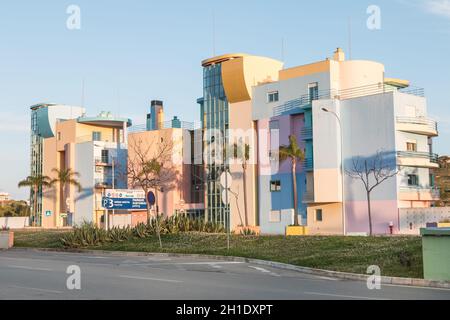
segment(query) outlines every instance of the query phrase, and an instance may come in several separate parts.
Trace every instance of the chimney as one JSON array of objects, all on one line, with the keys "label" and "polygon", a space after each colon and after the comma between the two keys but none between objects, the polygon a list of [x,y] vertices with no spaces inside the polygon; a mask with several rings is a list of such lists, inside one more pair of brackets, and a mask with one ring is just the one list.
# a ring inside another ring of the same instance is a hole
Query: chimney
[{"label": "chimney", "polygon": [[164,115],[163,106],[163,102],[159,100],[152,100],[151,103],[150,112],[147,116],[147,123],[146,125],[147,131],[163,129]]},{"label": "chimney", "polygon": [[338,61],[340,62],[345,61],[345,54],[341,48],[337,48],[335,52],[334,53],[333,60]]}]

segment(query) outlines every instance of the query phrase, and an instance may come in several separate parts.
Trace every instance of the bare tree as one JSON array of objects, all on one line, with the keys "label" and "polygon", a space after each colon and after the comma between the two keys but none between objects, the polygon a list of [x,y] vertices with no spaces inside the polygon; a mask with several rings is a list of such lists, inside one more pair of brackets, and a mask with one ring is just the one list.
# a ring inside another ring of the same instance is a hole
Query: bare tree
[{"label": "bare tree", "polygon": [[[173,188],[178,178],[178,172],[174,167],[172,160],[172,151],[173,147],[171,142],[166,142],[162,139],[156,143],[153,141],[144,141],[139,137],[130,136],[128,149],[129,151],[129,157],[127,167],[128,182],[130,187],[134,189],[140,188],[144,191],[146,195],[151,191],[155,191],[156,209],[156,222],[157,234],[160,244],[161,249],[162,247],[159,226],[159,215],[158,192],[167,192]],[[150,205],[146,196],[147,210],[147,221],[150,221],[151,214]]]},{"label": "bare tree", "polygon": [[362,182],[364,186],[366,193],[368,209],[369,227],[369,231],[370,235],[373,235],[371,204],[371,194],[373,190],[382,184],[382,183],[398,174],[397,166],[393,157],[394,161],[386,161],[387,156],[385,152],[378,150],[374,156],[368,158],[356,157],[352,158],[352,167],[350,170],[346,170],[347,175]]}]

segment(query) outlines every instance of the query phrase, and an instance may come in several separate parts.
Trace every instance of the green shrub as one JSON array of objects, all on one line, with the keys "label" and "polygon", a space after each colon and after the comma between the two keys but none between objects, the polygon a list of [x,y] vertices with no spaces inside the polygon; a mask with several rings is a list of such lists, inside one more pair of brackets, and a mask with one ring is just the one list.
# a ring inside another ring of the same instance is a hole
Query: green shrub
[{"label": "green shrub", "polygon": [[176,234],[190,232],[217,233],[225,233],[225,228],[220,224],[210,222],[206,222],[201,219],[193,219],[183,215],[176,215],[169,217],[160,217],[150,219],[146,224],[140,223],[134,227],[115,227],[107,231],[98,227],[92,223],[85,223],[80,226],[74,228],[72,232],[65,234],[61,239],[62,244],[66,247],[72,248],[76,248],[94,246],[98,246],[104,243],[109,242],[115,243],[129,240],[133,238],[137,238],[142,239],[151,237],[156,235],[159,226],[160,234]]}]

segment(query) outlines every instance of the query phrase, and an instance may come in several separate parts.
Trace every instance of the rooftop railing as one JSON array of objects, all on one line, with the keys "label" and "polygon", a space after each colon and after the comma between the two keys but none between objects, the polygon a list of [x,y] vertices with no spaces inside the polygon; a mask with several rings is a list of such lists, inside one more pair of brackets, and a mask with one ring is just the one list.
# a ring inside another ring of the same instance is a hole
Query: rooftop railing
[{"label": "rooftop railing", "polygon": [[[202,127],[199,123],[183,121],[166,121],[160,123],[159,126],[160,129],[172,129],[170,128],[176,129],[176,128],[188,130],[194,130],[199,129]],[[136,125],[129,128],[128,131],[130,133],[136,133],[148,131],[147,128],[146,124],[139,124],[141,125]]]},{"label": "rooftop railing", "polygon": [[423,88],[415,87],[411,86],[406,88],[400,89],[391,85],[380,83],[340,90],[323,90],[321,91],[303,95],[296,99],[289,101],[282,105],[274,108],[273,112],[274,116],[279,116],[284,114],[288,114],[293,111],[295,111],[299,108],[306,108],[315,100],[333,99],[344,100],[360,97],[393,92],[399,92],[413,95],[421,97],[424,97],[425,93]]}]

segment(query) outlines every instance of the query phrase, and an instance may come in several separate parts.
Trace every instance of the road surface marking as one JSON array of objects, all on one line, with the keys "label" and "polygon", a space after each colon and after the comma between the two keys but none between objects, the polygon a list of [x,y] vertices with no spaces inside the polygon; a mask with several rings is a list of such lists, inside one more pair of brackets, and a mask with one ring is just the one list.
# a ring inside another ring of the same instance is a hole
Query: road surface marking
[{"label": "road surface marking", "polygon": [[12,285],[8,287],[13,288],[22,289],[38,291],[49,293],[59,294],[64,293],[61,291],[53,290],[37,288],[29,287],[25,287]]},{"label": "road surface marking", "polygon": [[315,292],[304,292],[304,294],[311,295],[325,296],[343,298],[357,299],[364,300],[390,300],[388,299],[382,298],[378,298],[359,296],[353,296],[336,294],[332,294]]},{"label": "road surface marking", "polygon": [[446,288],[428,287],[419,286],[405,285],[387,284],[383,284],[382,282],[381,286],[400,287],[404,288],[417,289],[437,290],[442,291],[450,291],[450,289]]},{"label": "road surface marking", "polygon": [[40,268],[24,266],[16,265],[9,265],[7,266],[11,268],[22,269],[36,271],[53,271],[52,269],[44,268]]},{"label": "road surface marking", "polygon": [[277,277],[280,277],[280,275],[278,274],[263,268],[254,266],[247,266],[250,268],[254,269],[263,273],[269,274],[269,275]]},{"label": "road surface marking", "polygon": [[270,273],[271,271],[264,269],[264,268],[252,266],[247,266],[250,268],[260,271],[264,273]]},{"label": "road surface marking", "polygon": [[165,282],[178,283],[182,283],[183,281],[174,280],[166,279],[155,278],[141,277],[134,276],[120,275],[119,277],[123,278],[132,279],[143,280],[158,281]]},{"label": "road surface marking", "polygon": [[179,265],[218,265],[235,264],[241,264],[244,262],[182,262],[178,263],[174,263],[174,264]]}]

